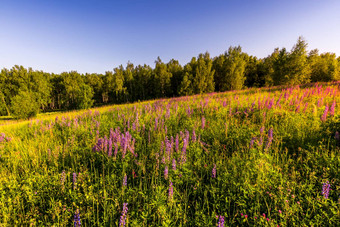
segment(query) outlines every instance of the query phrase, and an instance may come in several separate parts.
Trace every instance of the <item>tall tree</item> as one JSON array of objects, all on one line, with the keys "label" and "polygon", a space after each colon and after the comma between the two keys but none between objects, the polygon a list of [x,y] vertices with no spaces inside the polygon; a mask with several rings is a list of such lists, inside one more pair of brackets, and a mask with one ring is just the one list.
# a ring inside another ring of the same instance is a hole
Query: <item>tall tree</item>
[{"label": "tall tree", "polygon": [[162,62],[162,61],[159,56],[155,62],[154,77],[154,83],[155,94],[157,98],[170,96],[171,92],[171,80],[172,76],[171,72],[168,71],[167,66],[166,64]]},{"label": "tall tree", "polygon": [[336,58],[336,55],[333,53],[324,53],[320,55],[319,56],[318,49],[310,51],[308,58],[308,61],[311,68],[311,81],[313,82],[322,81],[326,81],[324,82],[338,80],[340,79],[340,70],[339,63]]},{"label": "tall tree", "polygon": [[212,68],[212,60],[208,52],[204,53],[206,54],[200,54],[198,57],[196,64],[193,65],[194,71],[193,85],[194,93],[197,94],[201,94],[211,92],[213,92],[215,88],[214,79],[214,71]]},{"label": "tall tree", "polygon": [[310,68],[308,63],[307,54],[307,44],[305,40],[300,36],[296,43],[290,52],[287,52],[285,48],[281,49],[277,57],[274,62],[274,67],[273,80],[275,85],[295,85],[305,83],[310,81]]},{"label": "tall tree", "polygon": [[221,59],[216,60],[217,62],[219,74],[218,76],[219,84],[219,90],[222,91],[242,89],[244,85],[245,78],[245,73],[248,55],[242,52],[242,50],[240,46],[236,47],[230,47],[223,57],[222,56],[218,57]]}]

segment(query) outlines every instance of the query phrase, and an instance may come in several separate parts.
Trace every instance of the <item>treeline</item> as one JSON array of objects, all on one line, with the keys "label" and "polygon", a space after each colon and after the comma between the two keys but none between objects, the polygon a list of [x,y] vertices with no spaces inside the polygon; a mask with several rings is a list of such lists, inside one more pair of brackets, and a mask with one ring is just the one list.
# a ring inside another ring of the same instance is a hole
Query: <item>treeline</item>
[{"label": "treeline", "polygon": [[80,74],[75,71],[52,74],[25,68],[17,65],[10,69],[2,69],[0,75],[0,115],[10,115],[20,118],[28,118],[35,115],[40,111],[82,109],[105,104],[122,103],[169,97],[207,93],[217,91],[237,90],[249,87],[259,87],[277,85],[293,85],[311,82],[340,80],[340,58],[332,53],[325,53],[319,54],[318,50],[307,51],[307,43],[301,36],[290,52],[285,49],[275,49],[273,53],[267,57],[261,59],[243,52],[240,46],[236,47],[230,47],[225,53],[213,58],[207,52],[192,58],[190,62],[183,66],[178,61],[173,59],[165,64],[159,57],[155,62],[154,68],[144,64],[136,66],[129,62],[126,67],[120,66],[103,74]]}]

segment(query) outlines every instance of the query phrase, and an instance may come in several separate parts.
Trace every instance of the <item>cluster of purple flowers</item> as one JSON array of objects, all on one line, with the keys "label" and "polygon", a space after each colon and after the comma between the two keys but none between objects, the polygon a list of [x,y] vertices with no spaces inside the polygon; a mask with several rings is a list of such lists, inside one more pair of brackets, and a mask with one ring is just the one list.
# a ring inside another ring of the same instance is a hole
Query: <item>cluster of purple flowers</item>
[{"label": "cluster of purple flowers", "polygon": [[66,179],[66,175],[65,171],[62,171],[61,178],[61,184],[63,188],[64,186],[64,184]]},{"label": "cluster of purple flowers", "polygon": [[123,186],[125,186],[126,188],[127,184],[127,175],[125,173],[123,180]]},{"label": "cluster of purple flowers", "polygon": [[76,189],[77,175],[76,173],[73,173],[73,189]]},{"label": "cluster of purple flowers", "polygon": [[6,142],[7,140],[7,142],[11,141],[11,138],[10,137],[6,137],[5,133],[1,133],[0,136],[0,144],[2,142]]},{"label": "cluster of purple flowers", "polygon": [[167,179],[168,177],[168,166],[165,166],[164,174],[164,178]]},{"label": "cluster of purple flowers", "polygon": [[175,172],[176,168],[176,160],[174,158],[172,161],[172,168]]},{"label": "cluster of purple flowers", "polygon": [[119,146],[121,148],[122,156],[122,158],[125,158],[126,152],[129,151],[135,156],[137,156],[137,154],[135,154],[135,140],[127,130],[125,133],[120,133],[120,129],[116,127],[115,131],[112,129],[110,129],[110,135],[108,139],[105,135],[104,138],[98,138],[96,143],[93,148],[92,147],[93,152],[102,152],[107,153],[107,154],[110,158],[112,155],[113,145],[115,149],[114,152],[114,156],[116,157],[118,150]]},{"label": "cluster of purple flowers", "polygon": [[74,227],[80,227],[81,226],[81,222],[79,210],[78,209],[75,213],[74,218]]},{"label": "cluster of purple flowers", "polygon": [[120,219],[119,225],[120,227],[124,227],[126,223],[126,222],[128,207],[127,208],[128,203],[123,203],[123,208],[122,213]]},{"label": "cluster of purple flowers", "polygon": [[173,200],[173,185],[172,181],[170,181],[169,190],[168,198],[170,202],[171,201]]},{"label": "cluster of purple flowers", "polygon": [[250,140],[249,148],[251,149],[253,146],[256,139],[256,137],[252,137],[251,142]]},{"label": "cluster of purple flowers", "polygon": [[335,108],[336,104],[335,99],[332,104],[329,112],[331,116],[334,116],[335,112]]},{"label": "cluster of purple flowers", "polygon": [[322,190],[322,194],[326,200],[327,198],[328,200],[330,188],[331,186],[328,181],[327,182],[323,184]]},{"label": "cluster of purple flowers", "polygon": [[202,129],[204,129],[205,128],[206,120],[204,116],[203,116],[201,120]]},{"label": "cluster of purple flowers", "polygon": [[325,109],[323,115],[321,117],[321,121],[325,122],[326,120],[329,108],[327,104],[325,107]]},{"label": "cluster of purple flowers", "polygon": [[268,140],[266,146],[265,150],[266,148],[267,150],[270,146],[272,142],[273,138],[273,130],[271,127],[268,132]]},{"label": "cluster of purple flowers", "polygon": [[224,227],[224,221],[225,223],[224,217],[225,216],[219,216],[218,227]]},{"label": "cluster of purple flowers", "polygon": [[216,178],[216,164],[214,164],[214,166],[212,170],[212,178]]}]

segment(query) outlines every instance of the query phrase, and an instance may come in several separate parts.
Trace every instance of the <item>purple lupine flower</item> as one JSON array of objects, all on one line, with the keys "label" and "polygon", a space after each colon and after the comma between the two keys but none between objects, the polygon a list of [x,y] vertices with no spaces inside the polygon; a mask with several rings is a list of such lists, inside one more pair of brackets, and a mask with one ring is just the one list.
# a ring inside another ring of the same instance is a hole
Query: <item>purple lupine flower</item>
[{"label": "purple lupine flower", "polygon": [[64,170],[63,169],[61,176],[61,184],[63,187],[66,179],[66,174]]},{"label": "purple lupine flower", "polygon": [[114,138],[109,138],[108,141],[108,157],[111,157],[112,155],[112,142],[113,144],[112,139]]},{"label": "purple lupine flower", "polygon": [[185,163],[186,161],[186,154],[187,144],[187,140],[185,137],[183,140],[183,144],[181,158],[181,164]]},{"label": "purple lupine flower", "polygon": [[201,124],[203,126],[201,126],[203,130],[205,127],[206,120],[204,116],[203,116],[201,120]]},{"label": "purple lupine flower", "polygon": [[272,108],[274,102],[274,98],[272,99],[271,99],[267,108],[270,109]]},{"label": "purple lupine flower", "polygon": [[308,107],[308,103],[305,103],[305,106],[303,112],[307,112],[306,111]]},{"label": "purple lupine flower", "polygon": [[176,134],[175,145],[175,149],[177,153],[179,150],[179,136],[180,135]]},{"label": "purple lupine flower", "polygon": [[249,149],[251,149],[253,146],[256,139],[256,137],[252,137],[252,138],[249,145]]},{"label": "purple lupine flower", "polygon": [[164,174],[164,178],[167,179],[168,177],[168,166],[165,166]]},{"label": "purple lupine flower", "polygon": [[105,143],[104,139],[100,138],[98,138],[98,140],[96,144],[93,148],[92,150],[95,152],[103,151],[104,149],[104,143]]},{"label": "purple lupine flower", "polygon": [[328,199],[329,195],[330,187],[331,186],[328,181],[327,182],[323,184],[322,191],[322,195],[323,195],[325,199]]},{"label": "purple lupine flower", "polygon": [[4,141],[5,139],[5,133],[1,133],[0,136],[0,143]]},{"label": "purple lupine flower", "polygon": [[170,182],[168,196],[168,198],[170,202],[173,200],[173,184],[171,180]]},{"label": "purple lupine flower", "polygon": [[176,168],[176,160],[174,158],[172,161],[172,168],[175,172]]},{"label": "purple lupine flower", "polygon": [[325,107],[325,109],[323,115],[322,114],[321,119],[324,123],[326,120],[329,108],[327,104]]},{"label": "purple lupine flower", "polygon": [[322,106],[323,102],[323,99],[325,98],[322,98],[318,100],[318,104],[317,105],[318,107]]},{"label": "purple lupine flower", "polygon": [[260,130],[261,135],[264,131],[265,127],[263,125],[260,129]]},{"label": "purple lupine flower", "polygon": [[340,141],[340,136],[338,131],[336,131],[335,134],[335,139],[338,141]]},{"label": "purple lupine flower", "polygon": [[127,175],[125,173],[123,180],[123,186],[125,186],[126,188],[127,184]]},{"label": "purple lupine flower", "polygon": [[192,141],[195,142],[196,140],[196,134],[195,129],[193,129],[192,136]]},{"label": "purple lupine flower", "polygon": [[122,213],[120,219],[119,225],[120,227],[124,227],[126,223],[126,222],[128,207],[127,208],[128,203],[123,203],[123,208]]},{"label": "purple lupine flower", "polygon": [[104,136],[104,148],[103,149],[105,153],[107,152],[108,148],[108,141],[107,136]]},{"label": "purple lupine flower", "polygon": [[77,209],[76,213],[75,211],[74,220],[74,227],[80,227],[81,226],[81,222],[79,210]]},{"label": "purple lupine flower", "polygon": [[224,221],[225,223],[224,216],[219,216],[219,218],[218,227],[224,227]]},{"label": "purple lupine flower", "polygon": [[216,178],[216,164],[214,164],[214,166],[212,170],[212,178]]},{"label": "purple lupine flower", "polygon": [[155,118],[155,125],[154,130],[157,131],[158,123],[158,118]]},{"label": "purple lupine flower", "polygon": [[299,113],[300,111],[300,105],[299,103],[295,110],[296,113]]},{"label": "purple lupine flower", "polygon": [[334,100],[331,106],[330,111],[330,115],[333,116],[334,116],[336,103],[335,100]]},{"label": "purple lupine flower", "polygon": [[77,189],[76,188],[77,174],[75,173],[73,173],[73,189]]},{"label": "purple lupine flower", "polygon": [[268,138],[271,142],[273,139],[273,128],[270,128],[268,132]]}]

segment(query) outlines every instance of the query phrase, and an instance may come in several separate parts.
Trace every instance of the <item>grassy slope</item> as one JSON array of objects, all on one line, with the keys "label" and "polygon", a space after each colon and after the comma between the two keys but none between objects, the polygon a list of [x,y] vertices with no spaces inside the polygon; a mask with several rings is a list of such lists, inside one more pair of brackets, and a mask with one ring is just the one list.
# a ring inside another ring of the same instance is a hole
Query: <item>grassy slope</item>
[{"label": "grassy slope", "polygon": [[[0,222],[9,225],[70,225],[73,221],[73,215],[79,211],[83,225],[118,225],[124,202],[128,203],[127,223],[131,226],[165,225],[214,226],[219,220],[218,216],[223,216],[227,225],[261,225],[265,226],[308,225],[333,225],[339,221],[339,169],[340,163],[339,148],[333,134],[340,128],[339,116],[340,90],[338,84],[323,88],[257,89],[153,101],[134,104],[96,108],[91,110],[41,115],[32,121],[13,122],[0,126],[0,133],[4,132],[12,140],[0,143],[0,211]],[[99,146],[100,151],[94,152],[93,148],[101,139],[110,138],[110,129],[119,130],[119,137],[127,137],[126,130],[133,136],[126,142],[130,145],[125,154],[121,141],[117,142],[118,154],[110,156],[104,147]],[[334,99],[337,103],[333,117],[328,113],[326,121],[320,121],[326,105],[332,106]],[[321,194],[323,183],[332,184],[328,200]],[[170,184],[173,188],[173,196],[169,195]],[[77,179],[76,184],[72,183],[75,172]],[[127,186],[122,185],[126,175]],[[178,136],[178,151],[176,147],[176,136]],[[186,152],[182,147],[188,142]],[[211,177],[216,168],[216,178]],[[273,129],[273,140],[269,134]],[[176,162],[176,171],[172,168]]]}]

